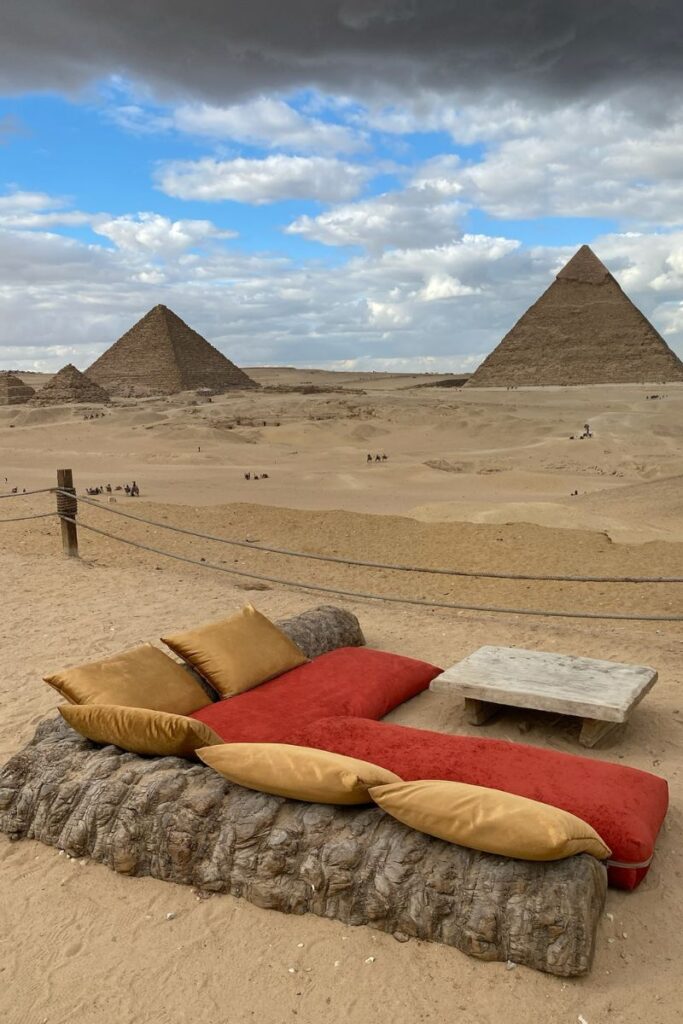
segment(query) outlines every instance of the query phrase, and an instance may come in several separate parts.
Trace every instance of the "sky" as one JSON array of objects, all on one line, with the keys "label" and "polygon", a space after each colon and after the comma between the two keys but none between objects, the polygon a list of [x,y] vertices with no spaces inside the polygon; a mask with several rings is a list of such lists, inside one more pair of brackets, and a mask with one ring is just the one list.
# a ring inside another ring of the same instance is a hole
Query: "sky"
[{"label": "sky", "polygon": [[233,2],[158,0],[5,0],[0,8],[0,369],[55,370],[69,361],[84,369],[155,303],[165,303],[237,363],[367,370],[456,372],[474,370],[580,245],[588,242],[672,347],[683,357],[683,5],[669,0],[578,0],[561,5],[553,0],[305,0]]}]

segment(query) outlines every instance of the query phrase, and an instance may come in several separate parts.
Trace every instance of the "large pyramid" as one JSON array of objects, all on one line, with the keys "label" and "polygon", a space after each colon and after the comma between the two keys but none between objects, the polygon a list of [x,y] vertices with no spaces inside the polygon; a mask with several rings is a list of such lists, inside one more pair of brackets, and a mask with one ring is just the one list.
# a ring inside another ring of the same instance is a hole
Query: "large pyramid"
[{"label": "large pyramid", "polygon": [[615,279],[588,246],[584,244],[558,274],[554,282],[524,314],[470,378],[466,387],[573,385],[613,383],[657,383],[683,381],[683,364],[652,325],[624,293]]},{"label": "large pyramid", "polygon": [[0,405],[6,405],[23,404],[27,402],[34,396],[35,392],[33,388],[26,384],[17,376],[8,371],[0,373]]},{"label": "large pyramid", "polygon": [[247,375],[164,305],[157,305],[152,309],[94,362],[86,372],[91,379],[114,393],[128,392],[131,388],[146,393],[168,394],[185,390],[207,388],[217,391],[239,388],[251,388],[259,386]]},{"label": "large pyramid", "polygon": [[110,396],[106,391],[71,364],[67,364],[50,379],[31,400],[31,405],[54,405],[72,403],[102,404],[110,402]]}]

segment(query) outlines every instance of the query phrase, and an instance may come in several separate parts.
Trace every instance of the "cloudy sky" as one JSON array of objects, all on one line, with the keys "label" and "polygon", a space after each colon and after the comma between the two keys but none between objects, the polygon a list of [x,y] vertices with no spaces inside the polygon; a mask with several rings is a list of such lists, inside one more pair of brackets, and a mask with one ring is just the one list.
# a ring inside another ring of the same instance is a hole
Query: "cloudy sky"
[{"label": "cloudy sky", "polygon": [[683,353],[683,6],[671,0],[522,0],[286,0],[192,0],[4,0],[0,8],[0,368],[55,369],[69,360],[84,368],[152,305],[163,301],[239,363],[400,370],[470,370],[480,362],[580,244],[588,241],[676,351]]}]

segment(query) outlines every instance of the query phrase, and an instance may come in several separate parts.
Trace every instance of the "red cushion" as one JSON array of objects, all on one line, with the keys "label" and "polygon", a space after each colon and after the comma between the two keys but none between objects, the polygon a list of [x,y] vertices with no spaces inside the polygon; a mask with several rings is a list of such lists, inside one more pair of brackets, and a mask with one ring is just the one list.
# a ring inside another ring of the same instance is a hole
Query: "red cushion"
[{"label": "red cushion", "polygon": [[333,715],[349,715],[375,719],[384,716],[393,708],[424,690],[442,669],[417,660],[368,648],[341,648],[325,654],[268,682],[230,698],[209,705],[190,716],[207,724],[226,742],[293,742],[301,727],[322,717]]},{"label": "red cushion", "polygon": [[569,811],[587,822],[597,831],[612,850],[608,871],[610,884],[620,888],[634,889],[647,872],[657,836],[668,806],[668,786],[662,778],[630,767],[502,740],[446,734],[357,718],[325,718],[303,729],[295,741],[299,744],[345,754],[383,766],[406,780],[435,779],[458,781],[493,788],[527,797]]}]

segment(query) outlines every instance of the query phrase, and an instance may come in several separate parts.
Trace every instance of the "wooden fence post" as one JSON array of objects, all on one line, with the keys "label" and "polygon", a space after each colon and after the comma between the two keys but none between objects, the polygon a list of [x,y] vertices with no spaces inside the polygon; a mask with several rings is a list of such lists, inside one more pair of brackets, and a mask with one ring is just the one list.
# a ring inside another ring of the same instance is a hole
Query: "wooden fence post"
[{"label": "wooden fence post", "polygon": [[65,555],[71,557],[79,557],[77,527],[75,522],[71,522],[63,517],[67,516],[71,519],[75,519],[77,512],[76,492],[73,483],[72,469],[57,469],[57,485],[60,490],[57,491],[57,511],[60,518],[63,549]]}]

